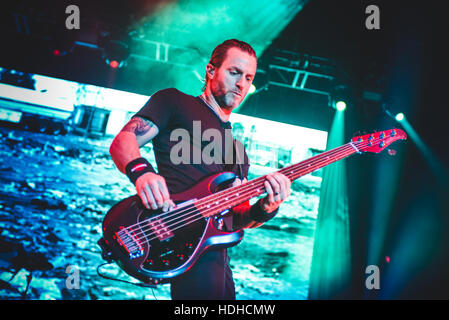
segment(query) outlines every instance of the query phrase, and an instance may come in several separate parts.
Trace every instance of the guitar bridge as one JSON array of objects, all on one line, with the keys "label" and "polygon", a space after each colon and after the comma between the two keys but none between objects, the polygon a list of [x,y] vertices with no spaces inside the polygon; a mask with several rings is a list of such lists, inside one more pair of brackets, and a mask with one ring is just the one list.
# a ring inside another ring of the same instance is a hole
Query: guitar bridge
[{"label": "guitar bridge", "polygon": [[132,259],[137,258],[143,255],[144,253],[143,247],[138,237],[136,237],[135,233],[131,231],[131,232],[122,226],[119,231],[114,234],[114,237],[119,243],[128,253],[130,258]]}]

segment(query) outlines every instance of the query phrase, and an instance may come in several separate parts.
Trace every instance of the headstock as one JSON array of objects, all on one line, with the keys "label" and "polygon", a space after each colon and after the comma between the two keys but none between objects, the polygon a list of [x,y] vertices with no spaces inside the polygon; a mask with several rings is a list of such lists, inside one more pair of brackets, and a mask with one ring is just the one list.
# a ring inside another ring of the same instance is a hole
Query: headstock
[{"label": "headstock", "polygon": [[368,152],[379,153],[387,147],[392,143],[398,140],[407,140],[407,135],[403,130],[399,129],[391,129],[372,133],[351,138],[351,142],[356,149],[360,152]]}]

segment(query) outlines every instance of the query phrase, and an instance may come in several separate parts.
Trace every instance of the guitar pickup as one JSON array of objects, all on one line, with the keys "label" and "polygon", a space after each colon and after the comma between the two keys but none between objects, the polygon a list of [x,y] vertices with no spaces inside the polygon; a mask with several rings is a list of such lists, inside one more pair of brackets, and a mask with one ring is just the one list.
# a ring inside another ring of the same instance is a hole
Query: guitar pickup
[{"label": "guitar pickup", "polygon": [[166,225],[161,218],[154,219],[156,218],[154,217],[148,220],[147,219],[147,223],[150,228],[159,240],[162,241],[166,239],[170,238],[174,235],[170,228],[166,226]]}]

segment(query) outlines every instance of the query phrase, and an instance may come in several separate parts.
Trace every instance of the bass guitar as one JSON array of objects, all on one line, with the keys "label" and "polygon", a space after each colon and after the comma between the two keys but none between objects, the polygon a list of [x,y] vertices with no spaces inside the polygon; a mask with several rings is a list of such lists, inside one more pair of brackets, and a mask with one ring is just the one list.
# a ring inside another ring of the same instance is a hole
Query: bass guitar
[{"label": "bass guitar", "polygon": [[[154,210],[146,209],[137,195],[131,196],[115,204],[107,213],[102,224],[103,236],[98,242],[102,250],[102,257],[109,262],[114,261],[127,273],[138,280],[154,285],[167,282],[189,270],[203,253],[210,248],[230,247],[239,243],[243,237],[243,230],[227,232],[220,229],[220,219],[234,207],[250,199],[266,193],[264,186],[265,176],[254,179],[238,186],[227,188],[236,178],[233,173],[225,172],[207,177],[184,192],[171,195],[172,200],[178,205],[170,211]],[[401,129],[391,129],[355,137],[348,143],[293,165],[283,168],[278,171],[293,181],[316,170],[357,153],[370,152],[379,153],[396,140],[406,140],[406,135]]]}]

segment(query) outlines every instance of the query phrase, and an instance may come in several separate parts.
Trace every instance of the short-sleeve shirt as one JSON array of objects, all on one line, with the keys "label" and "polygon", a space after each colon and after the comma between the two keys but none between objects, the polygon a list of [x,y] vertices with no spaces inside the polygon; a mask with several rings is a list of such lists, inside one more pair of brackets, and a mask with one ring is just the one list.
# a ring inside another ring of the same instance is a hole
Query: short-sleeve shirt
[{"label": "short-sleeve shirt", "polygon": [[164,177],[170,193],[178,193],[187,189],[202,179],[212,174],[227,171],[233,172],[239,176],[244,177],[248,176],[249,162],[246,152],[240,148],[235,147],[236,143],[232,137],[231,124],[227,122],[223,122],[215,112],[199,97],[194,97],[173,88],[157,91],[135,115],[152,121],[160,131],[152,141],[157,165],[158,173]]}]

